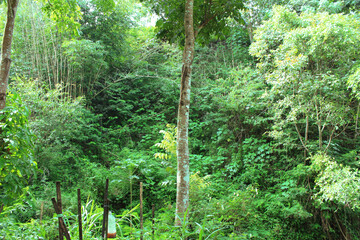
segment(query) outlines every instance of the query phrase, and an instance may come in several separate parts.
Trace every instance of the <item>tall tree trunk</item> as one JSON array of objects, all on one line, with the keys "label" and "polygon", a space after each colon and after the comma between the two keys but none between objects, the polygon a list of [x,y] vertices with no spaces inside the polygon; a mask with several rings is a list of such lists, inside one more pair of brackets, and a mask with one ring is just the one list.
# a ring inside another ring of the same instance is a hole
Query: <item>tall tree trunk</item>
[{"label": "tall tree trunk", "polygon": [[6,93],[8,85],[8,81],[10,69],[11,61],[10,57],[11,55],[11,46],[14,27],[16,13],[19,0],[8,0],[7,3],[8,10],[7,13],[7,20],[3,37],[2,48],[1,58],[0,71],[0,111],[6,106]]},{"label": "tall tree trunk", "polygon": [[250,43],[253,43],[254,31],[254,29],[250,20],[248,21],[250,22],[245,24],[249,37]]},{"label": "tall tree trunk", "polygon": [[177,189],[175,226],[181,226],[185,214],[189,205],[189,183],[190,179],[189,164],[188,132],[189,119],[190,97],[191,78],[192,64],[194,56],[194,44],[195,40],[193,22],[193,0],[186,0],[185,7],[184,26],[185,24],[185,45],[183,55],[183,62],[181,79],[180,96],[178,112],[178,118],[177,127],[178,131],[177,140]]}]

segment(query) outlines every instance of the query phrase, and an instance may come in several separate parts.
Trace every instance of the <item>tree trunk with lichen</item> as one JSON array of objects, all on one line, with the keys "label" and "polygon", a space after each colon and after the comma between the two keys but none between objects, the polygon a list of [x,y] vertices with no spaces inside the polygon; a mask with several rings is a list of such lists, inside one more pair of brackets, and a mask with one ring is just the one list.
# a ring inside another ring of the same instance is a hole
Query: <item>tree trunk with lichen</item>
[{"label": "tree trunk with lichen", "polygon": [[189,162],[188,133],[190,101],[191,77],[192,64],[194,56],[194,44],[195,40],[193,22],[193,0],[186,0],[184,21],[185,27],[185,43],[183,55],[183,62],[181,79],[180,96],[178,112],[178,118],[177,127],[178,131],[177,136],[177,187],[176,210],[175,226],[181,226],[186,212],[189,205],[189,183],[190,179]]},{"label": "tree trunk with lichen", "polygon": [[1,57],[0,72],[0,111],[6,106],[6,93],[8,85],[8,81],[10,69],[11,60],[10,55],[11,57],[11,46],[14,27],[17,8],[19,0],[7,0],[7,20],[5,28],[3,37]]}]

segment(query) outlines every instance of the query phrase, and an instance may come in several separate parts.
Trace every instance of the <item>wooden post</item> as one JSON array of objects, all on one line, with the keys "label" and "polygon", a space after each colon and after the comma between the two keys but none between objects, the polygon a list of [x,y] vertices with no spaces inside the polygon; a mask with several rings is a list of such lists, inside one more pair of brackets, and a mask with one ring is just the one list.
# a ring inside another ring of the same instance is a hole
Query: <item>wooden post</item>
[{"label": "wooden post", "polygon": [[152,235],[154,240],[155,238],[155,230],[154,226],[155,220],[154,221],[155,211],[155,206],[156,205],[152,204]]},{"label": "wooden post", "polygon": [[40,226],[42,224],[43,212],[44,206],[44,202],[41,202],[40,216]]},{"label": "wooden post", "polygon": [[80,189],[77,189],[78,201],[78,215],[79,231],[79,240],[82,240],[83,239],[82,234],[82,221],[81,206],[81,198]]},{"label": "wooden post", "polygon": [[104,195],[104,211],[103,216],[102,235],[103,239],[107,240],[107,235],[108,217],[108,191],[109,179],[106,179],[106,183]]},{"label": "wooden post", "polygon": [[140,230],[141,228],[140,236],[140,240],[143,240],[143,184],[144,183],[140,182]]},{"label": "wooden post", "polygon": [[[62,205],[61,196],[60,183],[58,180],[56,183],[56,189],[57,201],[59,213],[57,214],[62,214]],[[59,227],[59,240],[63,240],[63,233],[61,228]],[[60,218],[59,220],[59,224],[60,226]]]},{"label": "wooden post", "polygon": [[63,234],[64,234],[66,239],[69,240],[71,240],[69,233],[67,230],[66,226],[63,219],[62,214],[60,214],[60,210],[58,206],[58,204],[55,199],[56,198],[53,198],[51,199],[56,213],[57,213],[59,221],[59,229],[61,229]]},{"label": "wooden post", "polygon": [[[134,208],[133,207],[132,202],[133,198],[132,193],[132,170],[130,170],[129,178],[130,182],[130,209]],[[132,216],[130,213],[130,219],[129,223],[130,229],[130,236],[132,236]]]}]

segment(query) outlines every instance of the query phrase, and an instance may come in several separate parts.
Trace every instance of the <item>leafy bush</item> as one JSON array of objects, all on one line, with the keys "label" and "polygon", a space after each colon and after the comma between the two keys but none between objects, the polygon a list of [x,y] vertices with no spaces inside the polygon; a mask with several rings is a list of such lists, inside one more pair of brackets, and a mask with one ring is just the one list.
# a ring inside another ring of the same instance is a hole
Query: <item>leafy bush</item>
[{"label": "leafy bush", "polygon": [[23,240],[24,239],[54,239],[58,231],[55,219],[52,221],[46,220],[44,219],[41,223],[39,219],[30,218],[24,221],[24,219],[19,219],[20,212],[28,210],[25,209],[28,204],[19,202],[5,209],[0,215],[1,220],[0,225],[0,238],[5,239]]},{"label": "leafy bush", "polygon": [[0,111],[0,191],[0,205],[2,204],[9,205],[23,193],[23,189],[27,183],[28,179],[35,174],[37,167],[37,163],[35,162],[33,150],[35,138],[35,136],[30,129],[28,119],[30,116],[30,110],[22,101],[19,95],[13,91],[9,91],[7,98],[7,105],[4,109]]},{"label": "leafy bush", "polygon": [[44,180],[61,181],[64,186],[72,184],[83,177],[77,173],[85,173],[80,168],[86,165],[87,159],[95,163],[104,163],[113,159],[113,156],[104,153],[110,149],[115,150],[116,146],[113,145],[109,146],[103,143],[101,126],[97,122],[99,118],[85,108],[84,103],[82,98],[72,99],[66,95],[60,85],[55,89],[49,91],[45,86],[39,85],[38,81],[24,80],[19,78],[11,84],[26,100],[23,104],[32,109],[32,113],[29,122],[29,127],[38,137],[35,143],[35,154],[39,167],[44,173],[42,177]]},{"label": "leafy bush", "polygon": [[360,209],[360,176],[357,169],[352,168],[339,164],[328,156],[319,154],[313,157],[312,167],[318,174],[316,180],[316,186],[319,190],[315,196],[321,202],[327,201],[328,202],[333,201],[340,204],[347,206],[353,209]]},{"label": "leafy bush", "polygon": [[259,58],[258,68],[266,75],[266,82],[272,88],[263,96],[269,99],[273,105],[270,112],[273,117],[274,125],[270,134],[276,139],[285,143],[286,139],[290,139],[288,146],[297,143],[310,155],[320,151],[325,152],[333,147],[332,140],[346,130],[354,111],[350,102],[350,92],[346,86],[346,81],[355,62],[359,60],[360,53],[359,51],[360,37],[358,29],[360,25],[360,21],[354,17],[349,15],[321,13],[304,13],[300,15],[283,7],[278,6],[273,8],[273,16],[256,31],[255,40],[250,49],[250,53]]}]

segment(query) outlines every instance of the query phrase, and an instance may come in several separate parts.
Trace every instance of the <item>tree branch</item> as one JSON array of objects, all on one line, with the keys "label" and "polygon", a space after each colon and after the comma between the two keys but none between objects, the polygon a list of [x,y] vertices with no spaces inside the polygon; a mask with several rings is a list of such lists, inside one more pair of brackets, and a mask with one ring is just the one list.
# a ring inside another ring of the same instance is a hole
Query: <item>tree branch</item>
[{"label": "tree branch", "polygon": [[298,136],[304,148],[310,155],[311,157],[311,153],[306,146],[303,140],[300,132],[296,123],[294,123],[294,125],[298,134]]}]

